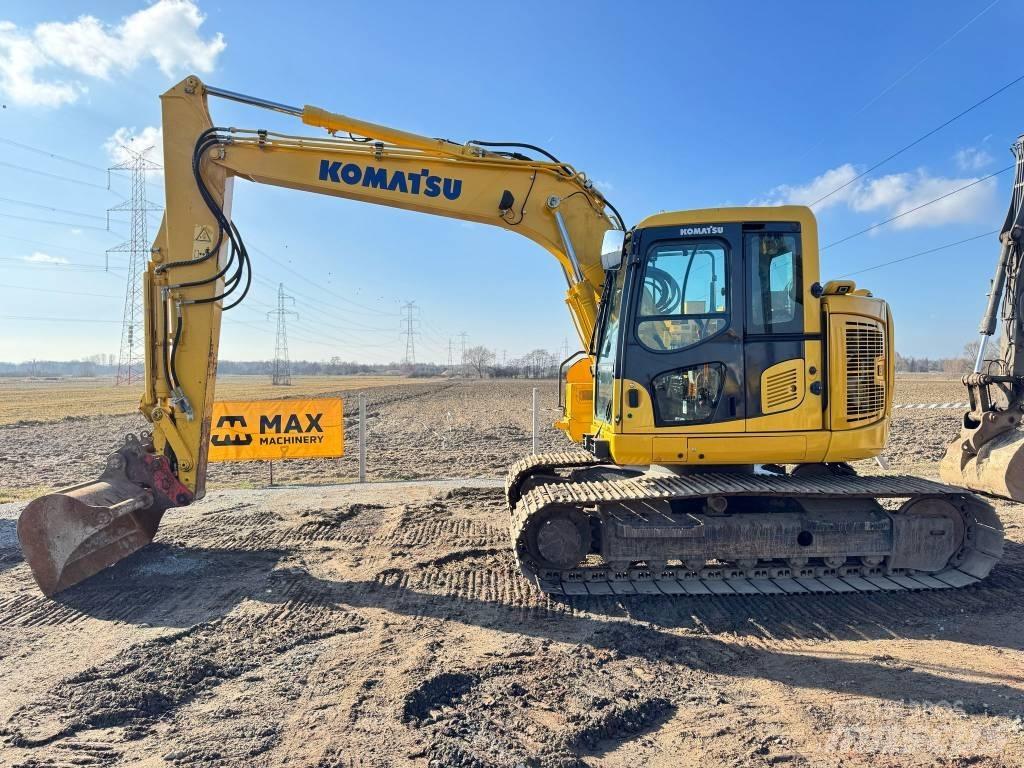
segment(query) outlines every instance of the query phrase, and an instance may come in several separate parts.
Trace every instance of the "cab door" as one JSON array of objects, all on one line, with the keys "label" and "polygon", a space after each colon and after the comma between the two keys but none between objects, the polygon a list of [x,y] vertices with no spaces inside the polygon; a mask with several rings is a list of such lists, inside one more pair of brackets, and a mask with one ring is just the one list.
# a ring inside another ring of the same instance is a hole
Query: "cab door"
[{"label": "cab door", "polygon": [[816,278],[817,253],[805,253],[805,246],[814,247],[813,236],[806,244],[799,222],[744,223],[742,237],[746,317],[744,332],[744,363],[746,399],[747,432],[807,431],[821,429],[823,414],[822,345],[818,301],[811,286]]},{"label": "cab door", "polygon": [[743,432],[746,404],[744,393],[742,230],[740,223],[695,227],[659,227],[638,231],[629,261],[628,310],[622,342],[623,420],[618,427],[622,433],[711,432]]}]

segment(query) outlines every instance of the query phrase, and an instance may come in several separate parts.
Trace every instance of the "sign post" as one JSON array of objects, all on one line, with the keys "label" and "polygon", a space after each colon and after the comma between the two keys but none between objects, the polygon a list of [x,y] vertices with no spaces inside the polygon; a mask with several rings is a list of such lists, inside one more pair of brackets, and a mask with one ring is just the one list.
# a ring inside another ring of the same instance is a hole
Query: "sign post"
[{"label": "sign post", "polygon": [[359,393],[359,421],[358,426],[359,448],[359,473],[358,477],[360,483],[366,483],[366,438],[367,434],[366,423],[366,398],[365,393]]},{"label": "sign post", "polygon": [[538,454],[538,388],[534,387],[532,391],[532,450],[533,454]]}]

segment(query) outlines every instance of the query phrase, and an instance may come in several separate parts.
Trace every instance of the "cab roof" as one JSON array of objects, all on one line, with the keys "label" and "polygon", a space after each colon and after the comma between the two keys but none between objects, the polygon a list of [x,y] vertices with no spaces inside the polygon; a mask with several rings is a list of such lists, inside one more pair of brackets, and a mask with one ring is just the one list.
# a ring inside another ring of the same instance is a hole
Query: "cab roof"
[{"label": "cab roof", "polygon": [[715,224],[745,222],[797,221],[806,226],[816,228],[816,218],[809,207],[796,205],[786,206],[756,206],[708,208],[657,213],[644,219],[635,226],[639,229],[657,227],[702,224]]}]

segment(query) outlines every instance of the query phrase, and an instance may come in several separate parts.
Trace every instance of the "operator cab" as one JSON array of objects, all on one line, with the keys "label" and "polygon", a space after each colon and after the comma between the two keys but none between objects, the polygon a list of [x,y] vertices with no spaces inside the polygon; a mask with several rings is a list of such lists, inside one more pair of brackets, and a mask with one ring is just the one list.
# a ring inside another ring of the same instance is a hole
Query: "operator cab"
[{"label": "operator cab", "polygon": [[[821,316],[815,219],[807,207],[714,209],[661,214],[645,220],[628,233],[609,233],[601,257],[607,273],[595,340],[594,417],[603,432],[627,433],[682,432],[741,433],[754,428],[821,429]],[[775,425],[754,421],[795,411],[800,416],[788,426],[778,418]],[[817,401],[813,409],[800,410],[810,397]]]}]

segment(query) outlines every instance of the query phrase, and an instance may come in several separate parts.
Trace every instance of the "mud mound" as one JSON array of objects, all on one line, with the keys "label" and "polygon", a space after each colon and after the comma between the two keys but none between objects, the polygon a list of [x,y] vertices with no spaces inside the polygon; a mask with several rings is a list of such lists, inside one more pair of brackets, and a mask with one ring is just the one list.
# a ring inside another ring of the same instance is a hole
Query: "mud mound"
[{"label": "mud mound", "polygon": [[444,673],[427,679],[406,696],[402,712],[402,722],[420,724],[431,719],[434,711],[450,706],[475,686],[479,681],[479,676],[463,673]]},{"label": "mud mound", "polygon": [[[610,744],[625,741],[662,721],[675,710],[669,698],[641,689],[630,666],[610,652],[594,653],[581,651],[553,663],[548,654],[536,653],[532,658],[498,662],[476,674],[442,675],[430,679],[411,694],[414,710],[409,722],[431,732],[427,753],[430,765],[483,766],[487,768],[511,768],[522,765],[556,768],[589,765],[580,758]],[[666,695],[676,688],[668,683]]]}]

